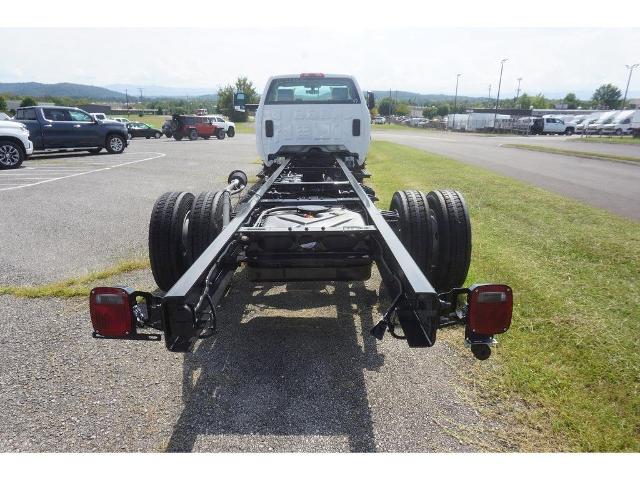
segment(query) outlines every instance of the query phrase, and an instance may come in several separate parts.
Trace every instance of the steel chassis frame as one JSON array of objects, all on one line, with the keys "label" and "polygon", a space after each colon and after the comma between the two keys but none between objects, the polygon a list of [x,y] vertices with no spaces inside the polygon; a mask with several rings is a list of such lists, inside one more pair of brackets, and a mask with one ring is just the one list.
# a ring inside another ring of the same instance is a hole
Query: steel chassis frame
[{"label": "steel chassis frame", "polygon": [[[435,342],[437,328],[465,322],[464,316],[457,310],[455,296],[468,290],[457,289],[444,295],[437,293],[390,226],[397,218],[394,213],[381,211],[374,204],[375,192],[361,182],[370,175],[364,170],[348,168],[351,158],[334,153],[321,155],[318,164],[294,155],[280,158],[271,168],[262,174],[263,182],[259,189],[239,203],[230,222],[166,294],[162,297],[142,292],[136,292],[146,300],[146,313],[137,316],[138,326],[148,326],[164,331],[166,347],[173,352],[189,352],[197,340],[216,331],[216,307],[224,295],[234,272],[242,261],[246,261],[242,241],[248,235],[292,235],[290,229],[275,230],[256,227],[250,224],[256,213],[275,206],[322,205],[356,208],[364,214],[366,226],[360,228],[349,227],[348,233],[366,237],[371,245],[370,257],[376,263],[386,289],[393,300],[380,323],[370,332],[380,339],[387,329],[394,335],[395,320],[393,315],[396,311],[406,336],[411,346],[431,346]],[[330,181],[310,181],[286,182],[292,175],[303,175],[309,172],[332,175]],[[327,187],[337,194],[332,196],[305,196],[305,190],[315,187]],[[344,233],[344,229],[334,227],[316,232],[311,228],[305,230],[304,235]],[[281,198],[278,189],[296,193],[294,198]],[[309,251],[308,256],[313,257],[314,253]]]}]

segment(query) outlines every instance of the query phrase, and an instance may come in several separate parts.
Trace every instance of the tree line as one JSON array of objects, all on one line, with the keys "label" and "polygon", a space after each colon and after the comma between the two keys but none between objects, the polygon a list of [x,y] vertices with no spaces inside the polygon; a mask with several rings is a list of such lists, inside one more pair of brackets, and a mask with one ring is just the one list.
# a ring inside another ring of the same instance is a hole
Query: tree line
[{"label": "tree line", "polygon": [[[237,78],[235,83],[218,88],[217,97],[209,96],[190,98],[155,98],[134,104],[142,108],[154,109],[163,114],[183,114],[192,113],[199,108],[205,108],[211,113],[215,112],[225,115],[233,121],[242,122],[248,119],[248,113],[234,111],[233,100],[235,92],[245,92],[246,103],[258,103],[260,98],[253,83],[245,76]],[[516,98],[500,99],[500,108],[539,109],[549,109],[560,103],[564,104],[569,109],[585,108],[590,109],[617,109],[621,107],[622,92],[611,83],[602,85],[596,89],[591,99],[587,101],[579,100],[574,93],[569,93],[562,99],[547,99],[542,93],[532,96],[525,93]],[[7,99],[21,99],[21,107],[36,105],[37,101],[53,103],[57,105],[70,106],[92,103],[90,98],[78,98],[45,96],[36,98],[7,95]],[[408,102],[394,100],[391,96],[379,100],[372,114],[406,116],[410,114],[412,104]],[[423,106],[422,115],[426,118],[442,117],[454,112],[454,107],[448,102],[442,102]],[[455,113],[463,113],[470,108],[495,108],[495,100],[494,99],[462,100],[457,102]],[[0,111],[7,111],[6,97],[0,96]]]}]

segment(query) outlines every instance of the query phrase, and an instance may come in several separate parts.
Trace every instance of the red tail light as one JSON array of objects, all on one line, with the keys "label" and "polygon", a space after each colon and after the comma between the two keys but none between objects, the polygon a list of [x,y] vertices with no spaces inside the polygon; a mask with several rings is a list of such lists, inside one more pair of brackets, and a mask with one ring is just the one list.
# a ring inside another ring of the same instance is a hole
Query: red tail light
[{"label": "red tail light", "polygon": [[486,284],[482,285],[471,286],[468,296],[468,326],[473,333],[483,335],[492,335],[506,332],[510,326],[512,317],[513,299],[513,293],[510,287],[506,285],[500,285]]},{"label": "red tail light", "polygon": [[134,332],[134,317],[130,300],[130,293],[127,289],[115,287],[95,287],[90,294],[90,315],[95,334],[106,337],[123,337],[129,335]]}]

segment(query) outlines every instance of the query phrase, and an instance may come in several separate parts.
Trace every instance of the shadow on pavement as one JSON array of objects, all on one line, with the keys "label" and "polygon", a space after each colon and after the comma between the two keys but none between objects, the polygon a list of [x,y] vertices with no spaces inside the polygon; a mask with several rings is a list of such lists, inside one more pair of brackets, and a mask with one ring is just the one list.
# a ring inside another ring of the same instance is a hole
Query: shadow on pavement
[{"label": "shadow on pavement", "polygon": [[[372,307],[377,301],[376,290],[368,289],[363,282],[343,283],[253,284],[243,279],[242,273],[224,300],[225,309],[219,313],[218,334],[210,339],[201,341],[194,352],[185,356],[183,368],[183,410],[174,428],[167,451],[192,451],[199,435],[320,436],[341,436],[348,439],[348,449],[357,452],[375,451],[371,413],[368,404],[364,370],[377,370],[383,362],[383,355],[377,352],[375,340],[368,332],[373,325]],[[301,446],[285,450],[305,449]]]}]

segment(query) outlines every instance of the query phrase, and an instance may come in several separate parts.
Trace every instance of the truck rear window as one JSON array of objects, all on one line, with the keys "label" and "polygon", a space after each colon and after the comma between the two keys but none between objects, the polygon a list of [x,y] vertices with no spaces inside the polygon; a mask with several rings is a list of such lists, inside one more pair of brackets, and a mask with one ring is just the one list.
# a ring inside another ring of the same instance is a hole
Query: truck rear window
[{"label": "truck rear window", "polygon": [[283,78],[281,79],[274,79],[270,84],[265,101],[267,105],[290,104],[357,104],[361,103],[360,97],[352,80],[348,78]]}]

